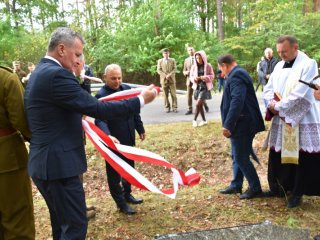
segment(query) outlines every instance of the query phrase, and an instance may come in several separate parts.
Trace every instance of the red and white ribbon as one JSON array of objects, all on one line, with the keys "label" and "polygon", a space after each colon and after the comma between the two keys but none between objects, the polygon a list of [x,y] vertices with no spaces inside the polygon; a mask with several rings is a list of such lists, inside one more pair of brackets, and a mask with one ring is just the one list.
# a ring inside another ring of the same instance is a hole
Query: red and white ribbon
[{"label": "red and white ribbon", "polygon": [[[89,138],[93,143],[95,147],[109,164],[126,180],[133,185],[141,189],[156,193],[162,194],[170,198],[174,199],[180,185],[191,186],[198,184],[200,180],[200,175],[192,168],[185,173],[183,171],[176,168],[162,157],[160,155],[144,150],[129,146],[114,143],[109,136],[91,122],[84,118],[82,121],[83,128]],[[137,161],[170,168],[172,172],[172,188],[161,190],[136,170],[124,161],[120,156],[123,156],[130,160]],[[132,89],[118,92],[98,100],[106,101],[120,100],[136,96],[142,92],[143,88]],[[158,93],[159,89],[157,89]]]}]

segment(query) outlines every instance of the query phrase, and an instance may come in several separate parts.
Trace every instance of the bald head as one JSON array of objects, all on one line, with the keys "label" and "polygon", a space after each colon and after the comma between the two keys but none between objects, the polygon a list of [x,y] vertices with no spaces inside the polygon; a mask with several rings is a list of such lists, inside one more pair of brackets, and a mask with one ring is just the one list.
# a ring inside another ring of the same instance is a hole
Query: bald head
[{"label": "bald head", "polygon": [[112,89],[115,90],[119,89],[120,86],[122,82],[122,71],[120,66],[116,64],[111,64],[106,66],[104,74],[104,79],[106,83],[107,86]]}]

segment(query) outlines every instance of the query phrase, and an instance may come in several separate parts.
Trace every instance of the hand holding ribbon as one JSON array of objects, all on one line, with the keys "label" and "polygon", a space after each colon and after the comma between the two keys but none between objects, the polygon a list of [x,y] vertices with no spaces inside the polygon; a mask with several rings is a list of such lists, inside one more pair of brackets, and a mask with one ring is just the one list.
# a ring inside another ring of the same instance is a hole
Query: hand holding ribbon
[{"label": "hand holding ribbon", "polygon": [[[144,150],[128,146],[115,143],[109,136],[91,122],[90,123],[85,117],[82,121],[83,127],[87,135],[96,148],[109,164],[125,179],[130,183],[138,188],[152,192],[161,194],[174,199],[180,185],[191,186],[198,184],[200,180],[200,175],[192,168],[185,172],[176,168],[162,157],[160,155]],[[122,158],[126,158],[133,161],[138,161],[159,166],[170,168],[172,172],[172,188],[161,190],[158,188],[135,169],[125,162]],[[147,100],[154,99],[157,91],[158,94],[161,88],[152,85],[146,88],[138,88],[117,92],[111,95],[98,99],[102,101],[120,100],[130,98],[139,95],[146,96]],[[149,97],[151,93],[154,97]]]}]

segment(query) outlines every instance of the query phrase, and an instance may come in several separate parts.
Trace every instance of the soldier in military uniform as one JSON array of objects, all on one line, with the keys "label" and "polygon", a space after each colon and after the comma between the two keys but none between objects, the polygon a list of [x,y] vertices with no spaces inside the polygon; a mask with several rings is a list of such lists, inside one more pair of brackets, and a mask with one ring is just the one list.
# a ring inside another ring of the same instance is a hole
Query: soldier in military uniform
[{"label": "soldier in military uniform", "polygon": [[31,182],[27,172],[28,153],[25,144],[25,139],[29,139],[31,135],[27,125],[23,104],[23,95],[24,91],[23,87],[19,81],[18,77],[11,69],[0,66],[0,197],[0,240],[13,239],[19,240],[23,239],[27,240],[31,239],[35,239],[35,232],[32,197],[31,186]]},{"label": "soldier in military uniform", "polygon": [[21,69],[21,66],[20,61],[13,61],[12,66],[13,64],[13,72],[17,74],[19,79],[22,84],[23,84],[22,81],[23,78],[27,76],[27,73]]}]

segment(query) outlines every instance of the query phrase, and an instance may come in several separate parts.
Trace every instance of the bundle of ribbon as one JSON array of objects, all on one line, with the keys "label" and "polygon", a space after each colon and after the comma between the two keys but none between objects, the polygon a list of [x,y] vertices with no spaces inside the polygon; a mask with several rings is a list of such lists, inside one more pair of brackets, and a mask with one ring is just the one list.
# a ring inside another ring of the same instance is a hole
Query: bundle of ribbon
[{"label": "bundle of ribbon", "polygon": [[[162,157],[160,155],[144,150],[133,147],[113,143],[112,139],[96,126],[88,118],[84,117],[82,124],[85,132],[94,145],[95,147],[108,163],[126,180],[133,185],[141,189],[156,193],[162,194],[170,198],[174,199],[180,185],[191,186],[198,184],[200,180],[200,175],[192,168],[185,172],[176,168]],[[161,190],[136,170],[128,164],[121,158],[122,156],[133,161],[137,161],[164,167],[170,168],[172,172],[172,188]],[[118,92],[100,99],[102,101],[110,101],[127,99],[139,95],[144,88],[137,88]],[[154,88],[159,92],[160,88]]]}]

